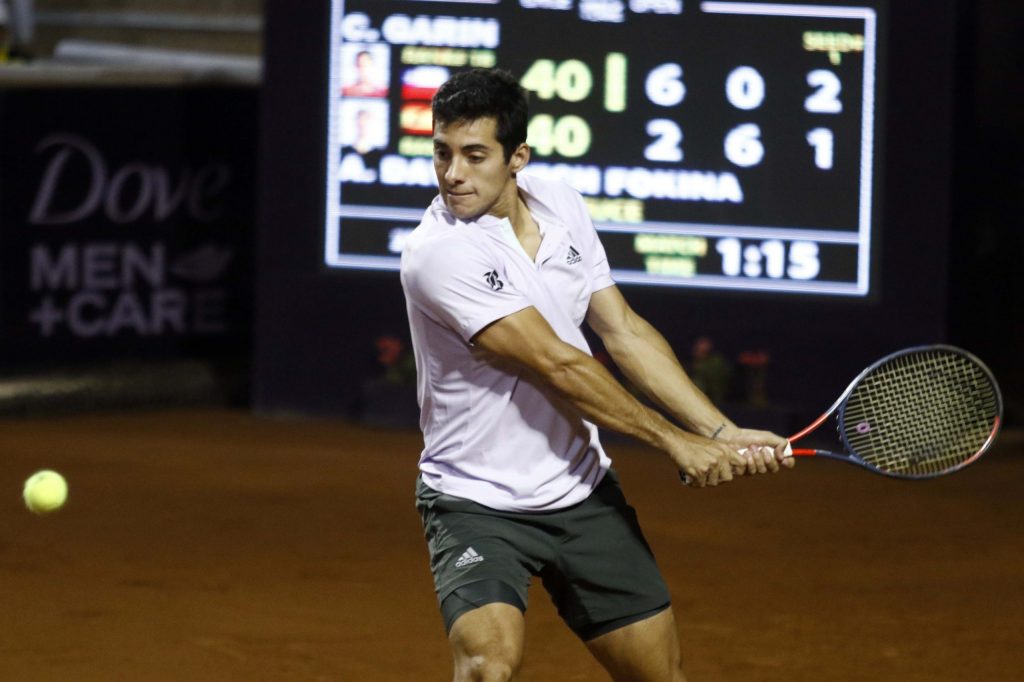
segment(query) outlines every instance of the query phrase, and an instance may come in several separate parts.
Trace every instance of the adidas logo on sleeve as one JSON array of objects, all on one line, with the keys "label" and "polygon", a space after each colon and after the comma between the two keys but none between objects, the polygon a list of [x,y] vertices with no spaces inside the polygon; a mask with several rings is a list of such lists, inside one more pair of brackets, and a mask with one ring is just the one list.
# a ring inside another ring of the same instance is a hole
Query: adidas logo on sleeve
[{"label": "adidas logo on sleeve", "polygon": [[465,566],[484,561],[484,556],[478,554],[472,547],[469,547],[460,557],[455,564],[455,568],[461,568]]}]

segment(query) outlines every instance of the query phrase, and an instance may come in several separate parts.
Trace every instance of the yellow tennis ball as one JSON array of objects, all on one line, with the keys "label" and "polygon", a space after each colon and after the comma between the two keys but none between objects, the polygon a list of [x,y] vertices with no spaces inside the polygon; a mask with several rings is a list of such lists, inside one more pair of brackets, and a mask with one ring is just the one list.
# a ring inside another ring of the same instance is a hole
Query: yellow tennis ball
[{"label": "yellow tennis ball", "polygon": [[68,489],[67,483],[61,474],[51,470],[41,470],[29,477],[25,482],[23,496],[27,508],[34,513],[42,515],[54,512],[61,508],[66,501]]}]

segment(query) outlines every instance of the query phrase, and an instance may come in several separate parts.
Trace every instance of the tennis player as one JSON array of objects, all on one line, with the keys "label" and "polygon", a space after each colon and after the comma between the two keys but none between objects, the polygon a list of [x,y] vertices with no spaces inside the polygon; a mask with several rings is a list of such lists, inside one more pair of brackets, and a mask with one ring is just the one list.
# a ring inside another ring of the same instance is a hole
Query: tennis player
[{"label": "tennis player", "polygon": [[[514,680],[522,658],[527,590],[532,575],[539,576],[565,622],[616,680],[684,681],[677,630],[667,588],[598,437],[597,426],[618,431],[664,451],[694,486],[714,486],[738,475],[778,471],[786,441],[773,433],[737,428],[692,384],[664,338],[630,308],[612,279],[605,253],[580,195],[566,185],[522,173],[531,156],[526,141],[527,102],[524,91],[509,73],[478,68],[454,75],[433,98],[434,162],[440,191],[403,249],[401,273],[416,360],[424,442],[417,491],[437,594],[454,657],[455,680]],[[641,403],[592,357],[580,327],[586,320],[623,373],[665,411],[667,417]]]}]

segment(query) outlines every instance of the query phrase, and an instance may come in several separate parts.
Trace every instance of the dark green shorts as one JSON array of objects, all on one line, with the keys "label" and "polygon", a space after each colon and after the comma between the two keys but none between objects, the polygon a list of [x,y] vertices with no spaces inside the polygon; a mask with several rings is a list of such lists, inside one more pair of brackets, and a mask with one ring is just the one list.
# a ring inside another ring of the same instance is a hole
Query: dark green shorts
[{"label": "dark green shorts", "polygon": [[[525,611],[530,576],[539,576],[566,624],[585,641],[654,614],[670,606],[670,596],[638,523],[634,509],[626,503],[615,471],[608,471],[596,490],[585,501],[568,508],[551,512],[521,513],[497,511],[465,499],[439,493],[417,480],[417,506],[423,520],[437,596],[449,629],[455,618],[471,608],[496,601],[512,603]],[[479,585],[471,605],[459,596],[473,591]],[[495,586],[502,588],[511,598],[502,598]]]}]

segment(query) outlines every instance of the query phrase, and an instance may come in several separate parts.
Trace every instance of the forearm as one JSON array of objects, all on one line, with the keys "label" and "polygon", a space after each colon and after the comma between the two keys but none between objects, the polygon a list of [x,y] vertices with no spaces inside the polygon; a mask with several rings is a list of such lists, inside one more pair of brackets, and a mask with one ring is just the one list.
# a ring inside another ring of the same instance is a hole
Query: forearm
[{"label": "forearm", "polygon": [[555,362],[540,371],[541,379],[587,419],[600,427],[635,437],[642,442],[660,449],[665,449],[667,439],[687,437],[662,415],[646,406],[638,400],[598,361],[572,347],[568,347],[564,355]]},{"label": "forearm", "polygon": [[639,316],[633,316],[631,327],[608,335],[603,340],[607,350],[625,376],[646,395],[691,431],[706,436],[712,436],[723,424],[728,428],[736,427],[707,397],[693,382],[686,373],[669,344],[657,330]]},{"label": "forearm", "polygon": [[656,411],[647,407],[621,385],[604,366],[586,353],[558,338],[541,315],[531,307],[505,317],[478,333],[473,341],[483,350],[514,363],[531,372],[537,379],[566,401],[585,418],[601,427],[632,436],[649,445],[664,450],[680,447],[685,441],[704,440],[685,432]]}]

